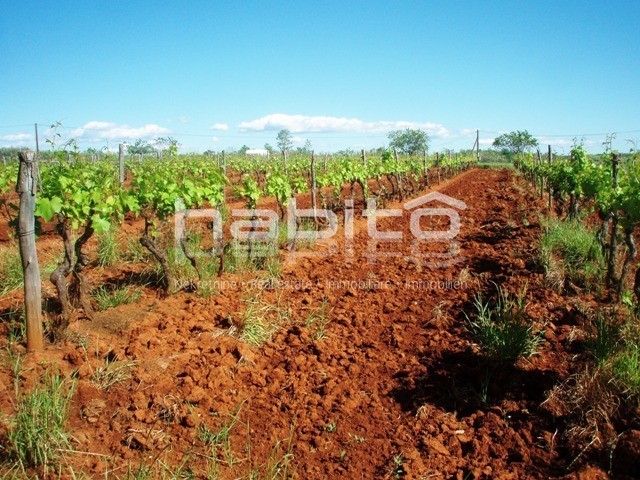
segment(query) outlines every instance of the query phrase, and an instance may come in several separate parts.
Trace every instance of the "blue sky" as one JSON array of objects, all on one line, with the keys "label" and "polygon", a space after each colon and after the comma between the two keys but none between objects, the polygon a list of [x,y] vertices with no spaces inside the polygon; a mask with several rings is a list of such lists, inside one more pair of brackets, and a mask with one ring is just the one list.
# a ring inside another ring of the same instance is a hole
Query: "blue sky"
[{"label": "blue sky", "polygon": [[[64,136],[77,138],[82,147],[116,146],[118,142],[172,135],[181,142],[183,151],[221,150],[247,145],[255,149],[274,142],[278,129],[289,128],[300,146],[308,138],[318,151],[385,145],[387,131],[407,127],[420,128],[430,133],[432,149],[471,147],[477,127],[484,146],[500,132],[525,128],[559,151],[567,151],[574,135],[620,132],[614,146],[628,151],[627,139],[640,140],[640,1],[595,1],[478,2],[412,1],[221,2],[203,1],[4,1],[0,21],[0,146],[20,145],[33,146],[33,123],[44,124],[41,136],[47,137],[46,126],[60,119]],[[590,150],[600,150],[603,134],[584,137]]]}]

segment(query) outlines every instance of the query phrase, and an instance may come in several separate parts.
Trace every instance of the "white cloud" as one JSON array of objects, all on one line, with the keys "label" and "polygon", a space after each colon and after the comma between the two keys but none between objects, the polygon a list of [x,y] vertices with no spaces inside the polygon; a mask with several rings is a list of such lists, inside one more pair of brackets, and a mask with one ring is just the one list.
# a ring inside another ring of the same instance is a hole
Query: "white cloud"
[{"label": "white cloud", "polygon": [[7,134],[0,136],[0,140],[6,141],[9,142],[21,142],[30,141],[34,139],[34,135],[29,133],[17,133],[15,134]]},{"label": "white cloud", "polygon": [[98,142],[106,140],[124,140],[149,139],[159,136],[171,133],[170,129],[154,124],[146,124],[140,127],[134,127],[127,125],[120,125],[110,122],[92,121],[79,128],[74,129],[68,132],[68,137],[75,138],[80,142]]},{"label": "white cloud", "polygon": [[385,133],[391,130],[410,128],[423,130],[433,137],[446,137],[451,134],[443,125],[430,122],[384,121],[367,122],[356,118],[278,114],[270,114],[258,119],[238,124],[239,131],[276,131],[282,129],[287,129],[294,133],[344,132],[371,133]]},{"label": "white cloud", "polygon": [[227,131],[230,129],[229,128],[228,124],[224,123],[216,123],[210,127],[212,130],[221,131]]}]

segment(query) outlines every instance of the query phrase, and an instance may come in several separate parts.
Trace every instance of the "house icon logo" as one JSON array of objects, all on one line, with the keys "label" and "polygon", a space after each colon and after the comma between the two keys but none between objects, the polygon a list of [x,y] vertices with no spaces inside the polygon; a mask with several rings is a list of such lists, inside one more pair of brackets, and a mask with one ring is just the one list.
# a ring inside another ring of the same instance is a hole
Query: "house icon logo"
[{"label": "house icon logo", "polygon": [[[410,219],[410,228],[413,238],[410,243],[410,255],[406,260],[434,268],[445,268],[463,262],[464,258],[460,253],[460,247],[456,238],[460,232],[461,224],[460,216],[458,212],[467,208],[466,203],[439,192],[432,192],[407,202],[403,205],[405,210],[412,211]],[[421,226],[421,219],[426,218],[440,217],[448,217],[449,223],[447,230],[423,230]],[[434,201],[445,205],[445,207],[426,206]]]}]

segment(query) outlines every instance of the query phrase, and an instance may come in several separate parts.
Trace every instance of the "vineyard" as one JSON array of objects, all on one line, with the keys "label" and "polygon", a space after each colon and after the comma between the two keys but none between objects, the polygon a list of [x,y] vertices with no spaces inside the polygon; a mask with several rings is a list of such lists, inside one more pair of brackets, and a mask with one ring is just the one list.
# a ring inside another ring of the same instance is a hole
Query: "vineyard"
[{"label": "vineyard", "polygon": [[[640,275],[636,245],[640,223],[640,163],[636,154],[591,156],[579,144],[566,156],[519,154],[507,169],[479,165],[475,154],[402,155],[393,150],[357,155],[295,155],[268,159],[243,155],[168,155],[163,158],[88,158],[60,151],[37,165],[31,189],[22,188],[29,154],[0,167],[0,332],[4,345],[0,367],[0,473],[8,478],[249,478],[254,479],[319,478],[635,478],[640,468]],[[20,246],[30,234],[35,240],[40,280],[42,333],[29,331]],[[24,230],[18,214],[25,194],[35,195],[34,230]],[[452,238],[429,234],[453,231],[455,218],[460,228]],[[416,230],[438,241],[416,243]],[[372,232],[389,234],[372,243]]]}]

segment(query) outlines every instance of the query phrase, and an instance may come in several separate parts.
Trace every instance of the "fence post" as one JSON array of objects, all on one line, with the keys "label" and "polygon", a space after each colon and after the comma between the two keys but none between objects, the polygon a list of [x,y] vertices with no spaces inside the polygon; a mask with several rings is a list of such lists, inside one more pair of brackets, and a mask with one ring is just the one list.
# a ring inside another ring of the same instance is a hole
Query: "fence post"
[{"label": "fence post", "polygon": [[27,350],[31,352],[43,350],[42,307],[42,298],[40,272],[37,254],[35,236],[35,208],[39,174],[36,154],[31,151],[21,151],[19,155],[19,170],[16,190],[20,196],[18,226],[19,247],[24,275],[24,296],[26,320]]},{"label": "fence post", "polygon": [[119,145],[119,179],[121,184],[123,184],[125,180],[124,163],[124,144],[122,143],[120,144]]},{"label": "fence post", "polygon": [[[547,176],[547,180],[548,200],[548,211],[551,212],[552,206],[552,191],[551,184]],[[552,154],[551,145],[548,145],[548,164],[551,165],[552,163]]]},{"label": "fence post", "polygon": [[223,173],[226,177],[227,173],[227,164],[226,157],[226,153],[223,149],[222,153],[223,169]]},{"label": "fence post", "polygon": [[423,153],[423,177],[426,176],[427,168],[427,150],[425,149]]},{"label": "fence post", "polygon": [[313,150],[311,153],[311,182],[312,206],[314,221],[317,230],[318,227],[317,206],[316,185],[315,162],[315,155]]},{"label": "fence post", "polygon": [[362,161],[363,166],[366,167],[366,164],[367,162],[365,149],[362,149],[361,153]]},{"label": "fence post", "polygon": [[[618,212],[614,211],[612,215],[612,220],[610,238],[608,249],[606,281],[607,286],[610,287],[616,283],[616,261],[618,250],[617,231],[619,220]],[[612,187],[615,191],[618,185],[618,171],[620,160],[620,154],[614,154],[611,158],[612,183]]]}]

